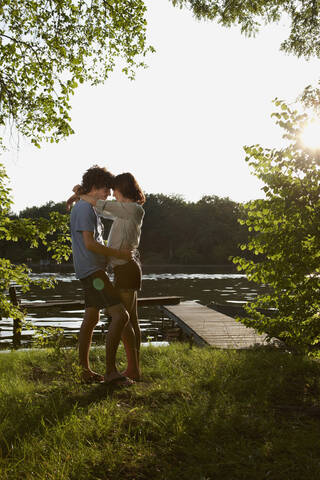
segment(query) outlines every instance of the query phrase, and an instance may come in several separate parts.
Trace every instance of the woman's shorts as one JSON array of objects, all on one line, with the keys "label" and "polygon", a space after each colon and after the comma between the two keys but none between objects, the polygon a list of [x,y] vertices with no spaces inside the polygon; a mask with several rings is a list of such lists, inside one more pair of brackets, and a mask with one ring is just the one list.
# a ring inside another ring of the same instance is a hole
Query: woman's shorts
[{"label": "woman's shorts", "polygon": [[99,270],[85,278],[80,280],[84,291],[85,303],[85,308],[94,307],[98,309],[107,308],[122,303],[118,293],[109,278],[104,271]]},{"label": "woman's shorts", "polygon": [[140,263],[135,260],[132,260],[122,265],[118,265],[113,268],[114,274],[114,284],[116,289],[137,290],[141,290],[141,283],[142,273]]}]

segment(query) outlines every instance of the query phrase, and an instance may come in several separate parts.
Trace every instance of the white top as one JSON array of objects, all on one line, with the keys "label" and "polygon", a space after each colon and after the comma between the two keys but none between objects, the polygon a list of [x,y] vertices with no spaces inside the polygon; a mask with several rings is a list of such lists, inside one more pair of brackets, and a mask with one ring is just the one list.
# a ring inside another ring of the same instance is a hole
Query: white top
[{"label": "white top", "polygon": [[[97,200],[96,207],[95,207],[97,214],[105,218],[113,220],[113,223],[110,230],[107,242],[107,246],[111,248],[134,250],[138,248],[140,240],[142,223],[145,212],[141,205],[134,202],[120,202],[111,200]],[[111,266],[122,265],[128,262],[127,261],[110,257],[110,262]]]}]

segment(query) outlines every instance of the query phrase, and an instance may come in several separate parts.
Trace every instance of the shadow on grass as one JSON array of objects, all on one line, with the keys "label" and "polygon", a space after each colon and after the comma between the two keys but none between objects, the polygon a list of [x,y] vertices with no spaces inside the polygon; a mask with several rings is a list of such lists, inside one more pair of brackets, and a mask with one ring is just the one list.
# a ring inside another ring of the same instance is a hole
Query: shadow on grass
[{"label": "shadow on grass", "polygon": [[[320,364],[301,357],[294,357],[286,353],[262,350],[224,352],[211,350],[184,350],[174,356],[168,351],[168,357],[155,354],[153,371],[149,363],[149,373],[153,381],[148,384],[137,385],[133,388],[117,389],[105,385],[83,386],[58,381],[47,390],[45,385],[39,383],[38,391],[30,392],[30,397],[13,393],[5,399],[6,427],[2,431],[6,436],[4,447],[5,454],[12,443],[19,441],[32,430],[41,436],[41,419],[53,426],[78,409],[85,410],[108,399],[119,401],[121,411],[127,405],[132,412],[118,420],[117,438],[110,437],[106,441],[124,445],[127,441],[128,459],[120,465],[115,458],[112,468],[107,466],[108,458],[85,466],[90,469],[90,478],[104,478],[103,473],[108,469],[108,479],[168,479],[214,480],[225,478],[229,480],[254,480],[262,478],[275,480],[299,480],[305,477],[318,480],[320,463],[319,441]],[[139,457],[133,457],[130,448],[139,450]]]},{"label": "shadow on grass", "polygon": [[[306,476],[310,479],[318,480],[320,465],[320,423],[319,418],[320,406],[320,365],[302,357],[293,357],[285,353],[261,349],[250,351],[236,351],[221,357],[212,365],[207,361],[194,372],[187,385],[168,381],[162,388],[142,391],[118,391],[118,397],[133,405],[144,405],[147,414],[145,418],[129,418],[121,424],[124,438],[130,437],[132,446],[141,442],[140,460],[119,465],[109,472],[109,479],[127,479],[131,478],[165,480],[215,480],[219,479],[242,480],[270,479],[277,480],[300,480]],[[106,463],[92,465],[90,472],[100,478]],[[143,444],[146,451],[152,449],[144,454]]]}]

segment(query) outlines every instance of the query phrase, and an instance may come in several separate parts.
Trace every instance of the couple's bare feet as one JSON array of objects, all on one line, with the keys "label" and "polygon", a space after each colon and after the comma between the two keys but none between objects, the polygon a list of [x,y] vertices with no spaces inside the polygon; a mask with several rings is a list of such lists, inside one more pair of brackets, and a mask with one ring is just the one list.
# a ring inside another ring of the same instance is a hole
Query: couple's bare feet
[{"label": "couple's bare feet", "polygon": [[90,369],[83,369],[81,377],[83,383],[89,384],[96,383],[100,383],[125,386],[132,385],[136,381],[140,381],[140,372],[135,372],[135,373],[127,371],[121,373],[117,371],[109,373],[104,376],[95,372]]}]

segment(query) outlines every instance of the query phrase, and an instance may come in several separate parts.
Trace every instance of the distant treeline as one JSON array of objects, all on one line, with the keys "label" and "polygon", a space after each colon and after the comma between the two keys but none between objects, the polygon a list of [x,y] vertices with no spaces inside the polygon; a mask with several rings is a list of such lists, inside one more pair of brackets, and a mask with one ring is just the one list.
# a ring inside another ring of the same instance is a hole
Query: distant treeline
[{"label": "distant treeline", "polygon": [[[229,257],[239,254],[238,244],[246,241],[247,237],[246,229],[240,226],[237,220],[243,207],[239,204],[227,198],[220,198],[216,196],[205,196],[197,202],[187,202],[182,197],[175,195],[168,196],[161,194],[148,194],[144,208],[146,213],[141,237],[140,252],[143,263],[148,264],[225,264],[230,263]],[[50,262],[50,257],[46,250],[45,246],[30,249],[24,241],[10,242],[0,240],[0,257],[5,257],[16,263],[30,262],[29,263]],[[51,211],[66,213],[65,202],[55,203],[51,201],[39,207],[27,208],[19,213],[19,217],[28,218],[48,218]],[[105,219],[105,237],[107,237],[111,222]]]}]

